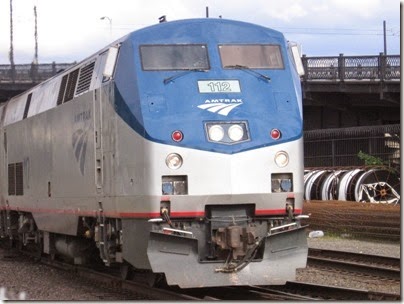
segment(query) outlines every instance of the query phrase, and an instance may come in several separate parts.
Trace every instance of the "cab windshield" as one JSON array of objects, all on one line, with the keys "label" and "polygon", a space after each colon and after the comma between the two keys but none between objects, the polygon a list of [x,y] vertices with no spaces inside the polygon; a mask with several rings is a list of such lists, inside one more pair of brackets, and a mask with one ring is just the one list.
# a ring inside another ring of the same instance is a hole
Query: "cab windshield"
[{"label": "cab windshield", "polygon": [[223,69],[224,68],[229,68],[240,67],[240,66],[253,69],[284,69],[284,66],[280,49],[280,45],[237,45],[219,45],[219,50]]},{"label": "cab windshield", "polygon": [[207,50],[207,45],[196,44],[194,45],[141,45],[140,50],[142,69],[146,71],[167,70],[207,70],[210,68]]}]

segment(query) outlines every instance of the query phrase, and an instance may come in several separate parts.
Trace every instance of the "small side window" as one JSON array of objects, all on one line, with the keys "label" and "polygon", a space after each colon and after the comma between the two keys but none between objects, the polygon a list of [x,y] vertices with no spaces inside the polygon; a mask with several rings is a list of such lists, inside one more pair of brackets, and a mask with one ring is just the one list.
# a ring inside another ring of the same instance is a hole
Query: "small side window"
[{"label": "small side window", "polygon": [[27,98],[27,99],[24,111],[23,118],[23,119],[27,118],[28,113],[30,106],[32,97],[32,93],[30,93]]},{"label": "small side window", "polygon": [[107,57],[106,62],[104,67],[103,76],[103,82],[104,82],[112,78],[114,74],[115,67],[118,55],[119,47],[120,46],[113,46],[109,48]]},{"label": "small side window", "polygon": [[293,57],[295,66],[299,76],[303,76],[305,73],[299,50],[297,44],[292,42],[289,42],[289,47]]}]

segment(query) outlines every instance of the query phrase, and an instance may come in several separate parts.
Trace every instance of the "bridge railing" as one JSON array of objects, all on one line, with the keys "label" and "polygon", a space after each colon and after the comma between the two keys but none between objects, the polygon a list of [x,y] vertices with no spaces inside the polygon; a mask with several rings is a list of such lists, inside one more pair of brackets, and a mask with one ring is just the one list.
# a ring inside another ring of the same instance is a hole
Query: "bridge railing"
[{"label": "bridge railing", "polygon": [[336,57],[307,57],[303,54],[302,59],[305,72],[304,81],[317,80],[331,80],[335,81],[356,80],[400,80],[400,72],[401,68],[400,55],[385,55],[381,53],[377,56],[345,56],[342,54]]},{"label": "bridge railing", "polygon": [[[333,57],[310,57],[302,56],[303,65],[305,69],[304,81],[323,80],[334,81],[357,80],[400,80],[400,75],[401,66],[400,55],[384,55],[382,53],[377,56],[344,56],[343,54]],[[56,74],[60,71],[68,68],[75,63],[53,63],[49,64],[18,64],[13,66],[9,65],[0,65],[0,83],[38,83],[47,79]]]}]

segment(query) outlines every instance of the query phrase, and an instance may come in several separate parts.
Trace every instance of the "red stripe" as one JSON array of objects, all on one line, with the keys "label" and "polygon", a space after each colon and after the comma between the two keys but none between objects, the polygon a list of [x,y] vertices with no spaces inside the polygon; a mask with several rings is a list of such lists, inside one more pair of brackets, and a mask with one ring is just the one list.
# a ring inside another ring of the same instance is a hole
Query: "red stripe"
[{"label": "red stripe", "polygon": [[159,212],[130,212],[112,213],[114,214],[113,216],[111,212],[105,212],[105,214],[111,217],[115,217],[134,218],[156,218],[161,216]]},{"label": "red stripe", "polygon": [[171,212],[171,217],[203,217],[205,216],[205,212],[203,211],[194,211],[196,212],[190,211],[185,211],[179,212],[180,211],[176,212]]},{"label": "red stripe", "polygon": [[[98,211],[86,211],[74,209],[56,209],[34,208],[28,208],[10,207],[9,210],[23,211],[27,212],[38,213],[65,214],[68,214],[80,216],[89,216],[96,217]],[[105,211],[104,214],[106,216],[118,218],[155,218],[160,217],[160,212],[111,212]],[[174,211],[169,215],[172,217],[204,217],[206,212],[202,211]],[[286,214],[285,209],[262,209],[255,211],[255,215],[282,215]],[[302,209],[295,209],[294,214],[302,214]],[[0,206],[0,210],[6,210],[6,206]]]},{"label": "red stripe", "polygon": [[[263,209],[261,210],[256,210],[255,213],[257,215],[284,215],[287,213],[285,209]],[[295,209],[294,212],[294,214],[302,214],[302,210],[300,209]]]}]

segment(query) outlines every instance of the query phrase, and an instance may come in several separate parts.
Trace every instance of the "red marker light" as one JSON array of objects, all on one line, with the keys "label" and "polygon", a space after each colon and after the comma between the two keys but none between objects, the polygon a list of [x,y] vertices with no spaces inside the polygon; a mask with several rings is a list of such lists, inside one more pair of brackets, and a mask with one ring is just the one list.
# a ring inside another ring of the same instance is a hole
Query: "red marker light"
[{"label": "red marker light", "polygon": [[281,137],[281,133],[280,130],[276,129],[272,129],[270,133],[271,138],[275,140],[277,140]]},{"label": "red marker light", "polygon": [[183,140],[183,133],[181,131],[177,130],[175,131],[173,131],[171,136],[172,138],[175,142],[179,142]]}]

